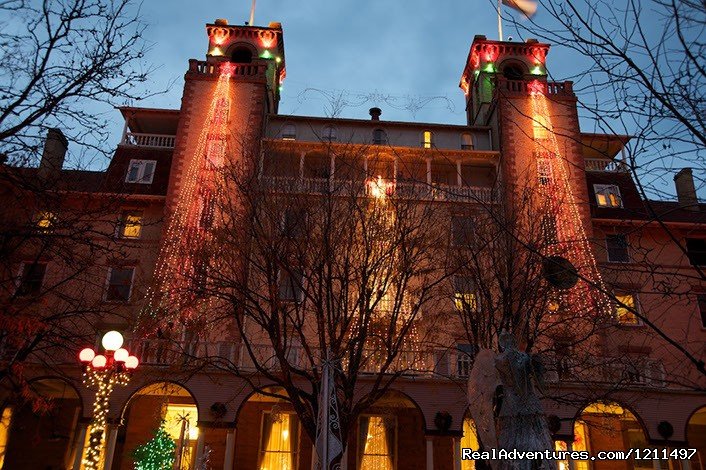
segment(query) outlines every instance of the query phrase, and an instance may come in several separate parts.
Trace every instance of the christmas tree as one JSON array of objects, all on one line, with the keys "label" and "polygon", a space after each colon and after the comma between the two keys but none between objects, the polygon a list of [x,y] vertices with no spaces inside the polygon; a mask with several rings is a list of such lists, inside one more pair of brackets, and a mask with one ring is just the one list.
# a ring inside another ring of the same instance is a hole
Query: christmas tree
[{"label": "christmas tree", "polygon": [[171,470],[174,464],[176,444],[166,430],[164,421],[162,421],[159,428],[156,430],[152,439],[136,449],[133,454],[135,466],[135,470]]}]

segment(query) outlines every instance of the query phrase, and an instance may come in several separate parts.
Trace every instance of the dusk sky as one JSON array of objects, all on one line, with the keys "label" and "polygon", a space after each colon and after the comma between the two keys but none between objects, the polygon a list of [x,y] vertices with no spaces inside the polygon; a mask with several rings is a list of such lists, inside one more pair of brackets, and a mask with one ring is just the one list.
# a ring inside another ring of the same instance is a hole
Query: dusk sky
[{"label": "dusk sky", "polygon": [[[327,92],[345,91],[358,106],[346,108],[341,115],[353,118],[368,118],[368,108],[376,105],[383,109],[382,119],[462,124],[465,122],[463,94],[457,85],[474,35],[481,34],[497,40],[497,18],[493,0],[435,2],[428,0],[289,0],[258,0],[255,20],[258,26],[277,20],[283,24],[287,71],[280,111],[286,114],[325,115],[325,100],[321,94],[307,89],[315,89]],[[146,37],[153,47],[147,61],[161,67],[155,75],[157,83],[165,84],[171,79],[177,80],[170,92],[141,103],[146,106],[178,108],[188,58],[204,59],[207,47],[205,24],[224,17],[232,24],[241,24],[249,18],[250,0],[224,2],[214,0],[161,2],[150,0],[143,5],[144,20],[148,25]],[[415,114],[407,110],[408,96],[417,104],[431,97],[438,97]],[[553,50],[548,61],[550,68],[559,63],[560,51]],[[359,95],[374,96],[366,102]],[[508,27],[504,35],[512,34]]]}]

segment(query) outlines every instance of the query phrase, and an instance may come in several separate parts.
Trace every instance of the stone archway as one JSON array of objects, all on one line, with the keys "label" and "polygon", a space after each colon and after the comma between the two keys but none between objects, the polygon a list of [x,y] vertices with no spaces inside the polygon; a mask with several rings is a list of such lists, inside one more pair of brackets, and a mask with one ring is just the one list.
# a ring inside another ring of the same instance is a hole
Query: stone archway
[{"label": "stone archway", "polygon": [[187,470],[194,466],[197,442],[200,430],[197,426],[199,418],[197,405],[193,396],[184,386],[169,382],[159,382],[142,387],[130,397],[122,413],[123,426],[119,429],[112,468],[116,470],[132,470],[134,466],[133,454],[136,448],[151,440],[162,422],[177,446],[175,469]]},{"label": "stone archway", "polygon": [[2,424],[6,426],[6,441],[4,447],[3,464],[2,468],[71,468],[78,438],[77,425],[81,415],[82,402],[74,387],[61,378],[42,378],[30,382],[29,387],[36,396],[28,402],[15,405],[8,404],[2,411]]}]

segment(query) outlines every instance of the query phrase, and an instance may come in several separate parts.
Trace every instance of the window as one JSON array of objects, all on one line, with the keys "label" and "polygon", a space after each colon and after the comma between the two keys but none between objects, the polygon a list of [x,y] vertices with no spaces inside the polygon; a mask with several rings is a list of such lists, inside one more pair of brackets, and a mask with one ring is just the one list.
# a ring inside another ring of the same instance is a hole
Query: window
[{"label": "window", "polygon": [[463,276],[454,276],[454,302],[456,310],[461,312],[466,311],[476,311],[478,307],[476,294],[473,281],[471,278]]},{"label": "window", "polygon": [[141,234],[143,213],[142,211],[123,211],[121,214],[118,230],[118,236],[121,238],[128,238],[135,239],[140,238]]},{"label": "window", "polygon": [[[574,439],[572,443],[572,450],[577,451],[590,451],[590,444],[588,441],[589,434],[587,424],[582,420],[576,420],[574,426]],[[589,460],[574,460],[574,470],[589,470]]]},{"label": "window", "polygon": [[179,470],[188,470],[192,468],[195,452],[196,443],[199,434],[199,430],[197,426],[198,420],[198,414],[196,405],[182,404],[172,404],[170,403],[166,405],[166,411],[164,417],[164,422],[165,428],[170,437],[176,442],[180,440],[183,431],[184,441],[182,444],[182,458],[179,466]]},{"label": "window", "polygon": [[[463,429],[463,436],[461,439],[461,447],[464,449],[471,449],[478,452],[480,446],[479,444],[475,422],[470,418],[466,417],[463,422],[462,431]],[[461,470],[475,470],[475,460],[461,460]]]},{"label": "window", "polygon": [[375,129],[373,132],[373,144],[378,145],[382,145],[387,144],[387,135],[385,131],[381,129]]},{"label": "window", "polygon": [[432,148],[433,140],[433,135],[431,131],[425,130],[422,134],[422,147],[426,149],[430,149]]},{"label": "window", "polygon": [[478,350],[474,345],[468,344],[457,344],[456,376],[460,378],[465,378],[469,377],[475,355],[477,354]]},{"label": "window", "polygon": [[[554,442],[556,451],[565,452],[569,451],[567,442],[562,440],[555,440]],[[557,470],[569,470],[569,465],[568,460],[557,460]]]},{"label": "window", "polygon": [[697,300],[699,312],[700,313],[701,323],[702,328],[706,328],[706,294],[697,294]]},{"label": "window", "polygon": [[296,140],[296,127],[292,124],[285,124],[282,129],[281,134],[282,139],[285,140],[292,140],[290,141]]},{"label": "window", "polygon": [[113,267],[109,269],[108,280],[108,285],[106,295],[106,301],[112,301],[127,302],[130,298],[134,271],[134,267]]},{"label": "window", "polygon": [[625,234],[613,234],[606,236],[607,258],[608,262],[623,262],[621,263],[629,262],[629,258],[627,238]]},{"label": "window", "polygon": [[545,157],[538,157],[536,161],[537,163],[537,175],[539,184],[543,185],[547,185],[552,183],[553,179],[553,174],[551,165],[549,159]]},{"label": "window", "polygon": [[471,217],[452,217],[452,242],[454,246],[461,246],[469,244],[473,231],[473,221]]},{"label": "window", "polygon": [[640,323],[639,319],[631,309],[637,310],[636,295],[631,293],[615,293],[615,299],[626,306],[616,304],[615,311],[616,318],[619,324],[624,325],[639,325]]},{"label": "window", "polygon": [[337,131],[335,127],[331,126],[326,126],[323,130],[323,137],[324,141],[330,142],[334,142],[337,141]]},{"label": "window", "polygon": [[461,136],[461,149],[464,150],[473,150],[474,148],[473,138],[472,134],[468,133],[463,133]]},{"label": "window", "polygon": [[303,237],[305,232],[306,217],[307,215],[306,211],[302,209],[294,209],[290,208],[285,210],[282,217],[282,233],[284,237],[292,239],[299,239]]},{"label": "window", "polygon": [[147,184],[151,184],[153,180],[155,170],[157,161],[155,160],[143,160],[131,159],[125,181],[128,183]]},{"label": "window", "polygon": [[689,260],[692,265],[697,266],[701,266],[706,265],[706,239],[700,239],[686,238],[686,247]]},{"label": "window", "polygon": [[302,283],[303,281],[303,276],[301,272],[297,270],[293,270],[291,272],[281,269],[279,273],[278,288],[278,292],[280,300],[298,302],[302,302],[304,295]]},{"label": "window", "polygon": [[594,188],[597,205],[600,207],[619,208],[623,207],[620,191],[618,186],[614,185],[594,184]]},{"label": "window", "polygon": [[29,263],[22,263],[18,288],[16,294],[18,296],[36,296],[40,294],[46,271],[47,264],[45,263],[27,262]]},{"label": "window", "polygon": [[359,464],[357,468],[364,470],[394,470],[395,466],[396,430],[396,420],[394,416],[361,416],[359,420],[359,438],[358,445],[359,453],[358,460]]},{"label": "window", "polygon": [[56,221],[56,217],[52,212],[46,211],[41,211],[35,216],[37,230],[41,232],[47,233],[52,231],[54,227]]},{"label": "window", "polygon": [[532,117],[533,135],[534,139],[548,139],[550,135],[549,126],[549,121],[547,117],[543,115],[536,114]]},{"label": "window", "polygon": [[289,470],[297,468],[297,456],[299,432],[299,423],[296,414],[265,412],[262,416],[262,428],[260,446],[260,455],[258,469],[277,470]]}]

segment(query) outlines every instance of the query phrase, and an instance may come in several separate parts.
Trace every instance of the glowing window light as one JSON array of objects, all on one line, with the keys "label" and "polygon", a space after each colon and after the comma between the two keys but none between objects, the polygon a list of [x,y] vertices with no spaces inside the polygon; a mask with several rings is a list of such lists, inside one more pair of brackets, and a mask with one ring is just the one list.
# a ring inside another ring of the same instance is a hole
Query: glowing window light
[{"label": "glowing window light", "polygon": [[365,440],[360,440],[365,443],[360,450],[362,454],[360,470],[393,470],[394,460],[394,449],[387,443],[395,443],[395,438],[396,424],[393,417],[392,419],[379,416],[361,417],[359,428],[361,432],[367,431],[365,435]]},{"label": "glowing window light", "polygon": [[[463,422],[463,436],[461,439],[461,447],[475,450],[479,450],[480,446],[479,444],[475,422],[469,418],[465,418]],[[461,470],[475,470],[475,461],[471,460],[461,460]]]},{"label": "glowing window light", "polygon": [[52,212],[46,211],[42,211],[37,214],[36,221],[36,225],[39,230],[44,232],[48,232],[52,230],[54,225],[55,220],[55,216]]},{"label": "glowing window light", "polygon": [[618,323],[625,325],[637,325],[640,323],[638,317],[629,309],[635,309],[636,307],[635,297],[633,294],[623,293],[621,294],[616,294],[615,297],[617,301],[625,305],[625,308],[621,305],[616,305],[615,314]]},{"label": "glowing window light", "polygon": [[433,136],[432,132],[427,130],[423,132],[422,144],[423,148],[427,149],[431,149],[432,147],[432,142]]},{"label": "glowing window light", "polygon": [[3,410],[0,419],[0,468],[4,467],[3,466],[9,438],[9,432],[12,419],[12,407],[6,406]]}]

